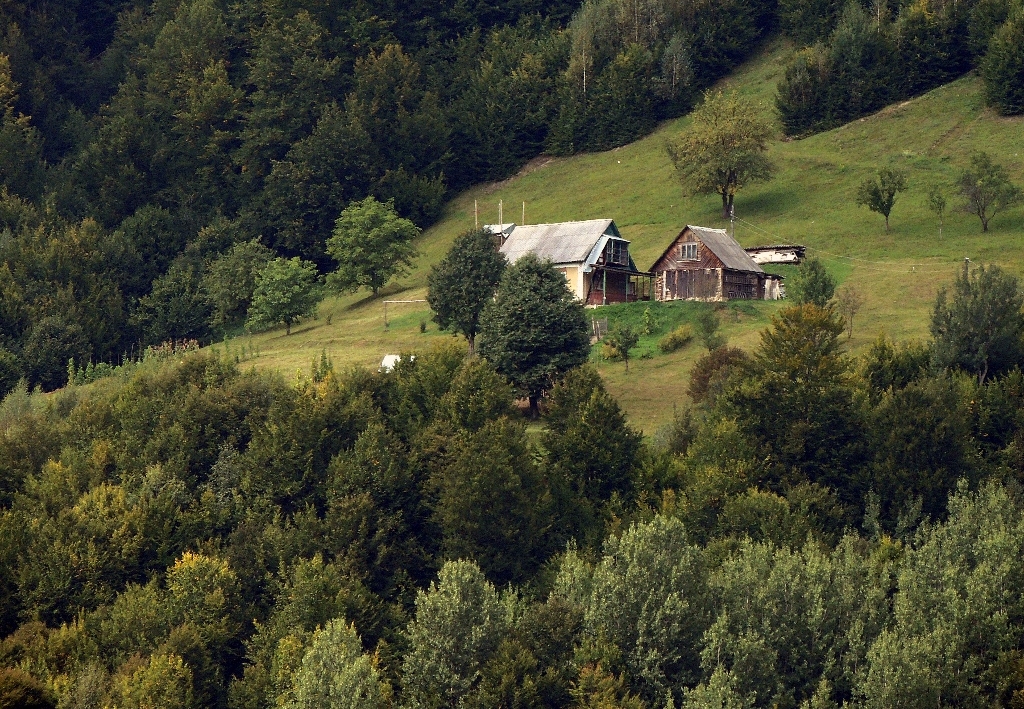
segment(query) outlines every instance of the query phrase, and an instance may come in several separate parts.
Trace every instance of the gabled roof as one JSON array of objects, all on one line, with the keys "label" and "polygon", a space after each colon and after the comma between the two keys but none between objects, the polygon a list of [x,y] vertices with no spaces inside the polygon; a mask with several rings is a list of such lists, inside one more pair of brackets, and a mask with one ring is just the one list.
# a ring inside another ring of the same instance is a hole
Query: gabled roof
[{"label": "gabled roof", "polygon": [[655,265],[664,257],[686,229],[690,230],[698,240],[708,247],[723,264],[725,268],[732,270],[759,273],[765,273],[762,269],[738,243],[726,230],[687,225],[686,227],[656,260]]},{"label": "gabled roof", "polygon": [[600,254],[600,249],[594,248],[607,236],[622,239],[612,219],[598,219],[585,221],[516,226],[499,251],[513,264],[524,255],[532,253],[542,260],[548,260],[556,264],[587,263],[593,253]]}]

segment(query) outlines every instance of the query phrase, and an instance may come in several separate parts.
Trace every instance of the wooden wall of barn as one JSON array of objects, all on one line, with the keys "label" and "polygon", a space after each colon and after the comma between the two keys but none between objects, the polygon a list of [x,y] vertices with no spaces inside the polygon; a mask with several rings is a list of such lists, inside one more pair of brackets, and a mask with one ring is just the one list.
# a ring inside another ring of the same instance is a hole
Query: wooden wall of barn
[{"label": "wooden wall of barn", "polygon": [[662,300],[693,299],[698,300],[720,300],[723,296],[721,285],[722,269],[703,269],[699,270],[673,270],[661,271],[656,274],[655,285],[655,295],[657,299]]}]

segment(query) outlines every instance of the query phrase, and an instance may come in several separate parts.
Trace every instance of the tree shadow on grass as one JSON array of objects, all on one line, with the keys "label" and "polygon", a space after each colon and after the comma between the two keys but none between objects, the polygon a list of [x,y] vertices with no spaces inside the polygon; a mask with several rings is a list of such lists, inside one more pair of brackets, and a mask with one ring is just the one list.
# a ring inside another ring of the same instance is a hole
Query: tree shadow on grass
[{"label": "tree shadow on grass", "polygon": [[737,216],[741,218],[779,216],[797,206],[800,200],[796,190],[780,188],[765,188],[756,192],[745,193],[741,192],[737,194],[736,203]]}]

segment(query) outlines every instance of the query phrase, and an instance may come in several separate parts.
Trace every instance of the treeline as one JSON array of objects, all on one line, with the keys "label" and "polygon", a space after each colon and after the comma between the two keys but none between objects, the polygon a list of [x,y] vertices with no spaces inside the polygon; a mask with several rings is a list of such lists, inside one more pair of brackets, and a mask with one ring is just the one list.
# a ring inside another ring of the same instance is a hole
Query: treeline
[{"label": "treeline", "polygon": [[815,0],[780,0],[779,12],[783,30],[804,48],[794,56],[778,86],[777,105],[785,131],[791,135],[802,135],[832,128],[938,86],[979,67],[989,104],[1002,114],[1018,114],[1024,111],[1024,50],[1021,41],[1024,28],[1024,7],[1016,0],[968,0],[963,2],[940,0],[873,0],[866,2],[822,2]]},{"label": "treeline", "polygon": [[601,0],[579,8],[575,0],[400,4],[386,0],[317,3],[202,0],[119,0],[101,3],[6,2],[0,13],[0,243],[0,379],[6,387],[20,376],[48,390],[61,385],[69,359],[113,363],[149,344],[188,338],[207,339],[241,325],[225,319],[221,302],[203,285],[215,259],[256,241],[279,258],[302,257],[326,273],[340,265],[324,247],[339,214],[347,206],[371,195],[423,228],[437,218],[448,193],[477,182],[505,178],[542,151],[565,153],[616,146],[640,136],[659,120],[686,111],[696,93],[745,57],[774,24],[772,4],[758,0],[682,3],[659,0]]},{"label": "treeline", "polygon": [[208,352],[150,360],[85,388],[72,387],[45,400],[8,397],[0,411],[0,700],[44,707],[653,707],[1014,706],[1024,694],[1024,373],[1024,300],[1014,279],[989,267],[962,276],[937,300],[929,344],[897,345],[884,338],[856,360],[841,352],[844,324],[830,305],[810,302],[780,311],[751,355],[717,344],[695,365],[689,386],[695,406],[647,442],[631,427],[593,369],[572,369],[550,391],[540,429],[528,435],[511,386],[485,361],[452,344],[402,360],[392,373],[336,372],[326,356],[293,383],[238,367]]}]

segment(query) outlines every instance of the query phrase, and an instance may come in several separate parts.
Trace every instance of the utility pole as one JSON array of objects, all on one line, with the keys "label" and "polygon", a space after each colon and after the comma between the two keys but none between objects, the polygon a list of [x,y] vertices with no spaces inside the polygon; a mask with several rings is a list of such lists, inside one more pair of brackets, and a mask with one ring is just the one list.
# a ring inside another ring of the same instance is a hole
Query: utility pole
[{"label": "utility pole", "polygon": [[479,230],[478,206],[478,201],[474,199],[474,226],[475,230]]},{"label": "utility pole", "polygon": [[525,215],[525,201],[523,202],[522,213],[522,217],[521,224],[524,225],[526,224]]},{"label": "utility pole", "polygon": [[499,206],[498,204],[499,212],[499,229],[502,229],[504,224],[503,219],[503,201],[499,199]]},{"label": "utility pole", "polygon": [[730,205],[730,219],[731,235],[734,240],[735,238],[735,209],[734,205]]}]

